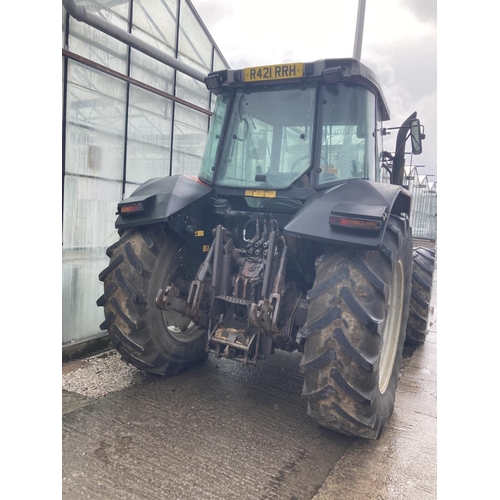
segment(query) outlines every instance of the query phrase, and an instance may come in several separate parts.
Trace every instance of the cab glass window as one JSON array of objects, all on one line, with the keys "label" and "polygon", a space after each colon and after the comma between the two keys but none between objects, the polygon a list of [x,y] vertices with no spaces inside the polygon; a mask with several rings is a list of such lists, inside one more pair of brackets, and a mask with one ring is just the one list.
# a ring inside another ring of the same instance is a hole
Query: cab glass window
[{"label": "cab glass window", "polygon": [[376,151],[375,140],[376,130],[375,107],[375,95],[363,88],[341,84],[325,85],[322,103],[323,109],[323,116],[321,132],[320,166],[319,183],[324,185],[334,181],[358,178],[375,180],[376,173]]},{"label": "cab glass window", "polygon": [[255,88],[250,91],[243,89],[236,91],[227,126],[227,132],[215,183],[221,186],[263,189],[278,189],[288,187],[300,179],[311,164],[312,131],[314,119],[315,85],[271,85]]},{"label": "cab glass window", "polygon": [[217,151],[222,134],[224,119],[230,98],[232,92],[224,92],[217,97],[215,109],[214,113],[211,119],[210,128],[205,149],[199,178],[205,182],[212,183],[213,176],[215,168],[215,164]]}]

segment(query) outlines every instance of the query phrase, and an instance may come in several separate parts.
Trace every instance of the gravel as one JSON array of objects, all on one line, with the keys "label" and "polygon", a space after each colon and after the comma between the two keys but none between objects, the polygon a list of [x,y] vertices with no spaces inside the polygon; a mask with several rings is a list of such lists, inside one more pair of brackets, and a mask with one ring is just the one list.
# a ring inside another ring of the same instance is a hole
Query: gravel
[{"label": "gravel", "polygon": [[[100,398],[106,395],[143,382],[148,375],[147,373],[138,369],[131,365],[126,364],[116,350],[112,350],[79,361],[75,363],[71,363],[63,367],[62,384],[62,389],[70,392],[77,393],[84,396],[94,398]],[[411,359],[415,347],[411,348],[407,347],[404,352],[402,365],[400,371],[400,376],[402,376]]]},{"label": "gravel", "polygon": [[88,397],[99,398],[111,393],[142,382],[147,377],[146,373],[122,361],[120,355],[114,350],[79,361],[77,370],[70,371],[62,376],[62,389],[71,392],[77,393]]}]

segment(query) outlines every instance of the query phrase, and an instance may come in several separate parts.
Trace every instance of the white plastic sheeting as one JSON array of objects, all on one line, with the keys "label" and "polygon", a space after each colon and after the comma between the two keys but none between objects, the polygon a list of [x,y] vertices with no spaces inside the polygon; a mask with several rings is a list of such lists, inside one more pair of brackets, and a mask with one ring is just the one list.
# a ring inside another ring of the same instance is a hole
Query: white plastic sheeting
[{"label": "white plastic sheeting", "polygon": [[[150,178],[177,173],[195,174],[199,170],[208,128],[208,116],[156,93],[138,87],[81,62],[67,58],[67,78],[63,78],[65,121],[65,146],[63,196],[64,201],[63,216],[62,344],[92,339],[103,334],[98,326],[104,321],[103,309],[96,306],[96,301],[104,291],[98,278],[99,274],[110,262],[104,251],[119,237],[114,226],[116,218],[116,205],[123,197],[127,197],[143,182]],[[204,73],[228,67],[209,34],[202,25],[188,0],[133,0],[133,9],[130,1],[89,1],[79,2],[90,12],[128,32],[131,11],[133,15],[131,33],[150,45]],[[70,17],[68,21],[63,7],[62,38],[63,48],[109,69],[208,110],[211,103],[210,94],[203,84],[134,49],[96,29]]]}]

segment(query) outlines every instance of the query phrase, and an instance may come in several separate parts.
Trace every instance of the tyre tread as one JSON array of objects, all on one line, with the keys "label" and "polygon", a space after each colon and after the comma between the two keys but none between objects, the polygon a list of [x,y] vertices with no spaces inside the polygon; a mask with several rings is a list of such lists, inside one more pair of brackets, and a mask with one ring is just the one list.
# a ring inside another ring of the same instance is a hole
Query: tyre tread
[{"label": "tyre tread", "polygon": [[[180,239],[172,233],[167,233],[162,225],[126,229],[121,232],[119,240],[106,250],[111,263],[99,274],[99,279],[104,282],[104,292],[95,302],[104,308],[105,321],[99,326],[104,330],[108,329],[111,339],[111,346],[117,350],[125,361],[143,370],[160,375],[173,375],[206,359],[205,342],[201,337],[192,349],[189,344],[179,345],[172,339],[168,345],[163,345],[159,338],[164,333],[154,331],[150,318],[151,311],[156,312],[155,304],[147,302],[152,300],[151,279],[160,254],[165,255],[165,251],[171,256],[175,254],[182,243]],[[198,350],[202,343],[202,350]]]},{"label": "tyre tread", "polygon": [[410,345],[420,345],[424,343],[427,337],[430,312],[431,310],[430,305],[432,290],[432,285],[435,266],[435,258],[436,254],[435,250],[422,247],[417,247],[413,249],[413,261],[412,284],[409,313],[409,317],[406,330],[406,343]]},{"label": "tyre tread", "polygon": [[[340,252],[333,249],[316,260],[316,281],[307,296],[310,306],[307,321],[301,331],[306,340],[301,367],[304,378],[303,397],[308,403],[308,413],[321,425],[348,435],[375,439],[379,437],[394,408],[393,392],[397,383],[398,366],[401,361],[406,319],[409,311],[412,242],[408,222],[402,217],[390,216],[380,250],[350,249]],[[408,277],[404,290],[404,308],[394,368],[391,374],[390,389],[384,397],[382,406],[378,379],[381,335],[386,320],[381,314],[389,299],[393,273],[396,269],[397,258],[404,261],[404,275]]]}]

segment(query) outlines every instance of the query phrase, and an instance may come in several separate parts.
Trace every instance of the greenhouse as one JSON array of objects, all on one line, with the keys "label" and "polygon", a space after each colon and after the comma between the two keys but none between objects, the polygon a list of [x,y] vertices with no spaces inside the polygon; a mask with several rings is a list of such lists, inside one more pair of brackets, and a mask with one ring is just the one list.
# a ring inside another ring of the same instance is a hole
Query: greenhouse
[{"label": "greenhouse", "polygon": [[412,196],[412,204],[410,216],[412,223],[413,237],[433,240],[437,240],[437,182],[431,182],[428,175],[419,173],[419,166],[413,166],[409,167],[405,167],[404,185],[410,192]]},{"label": "greenhouse", "polygon": [[[116,204],[147,179],[179,173],[197,174],[200,163],[213,106],[212,97],[203,82],[150,56],[104,31],[124,37],[128,34],[142,42],[151,53],[160,52],[180,62],[179,67],[191,67],[195,75],[229,67],[190,0],[101,0],[97,1],[63,1],[62,16],[63,209],[62,334],[63,346],[104,336],[99,327],[103,320],[102,309],[96,306],[96,300],[102,293],[102,284],[98,279],[99,272],[109,263],[104,250],[119,237],[114,227]],[[104,30],[97,29],[87,22],[77,20],[74,15],[81,13]]]}]

